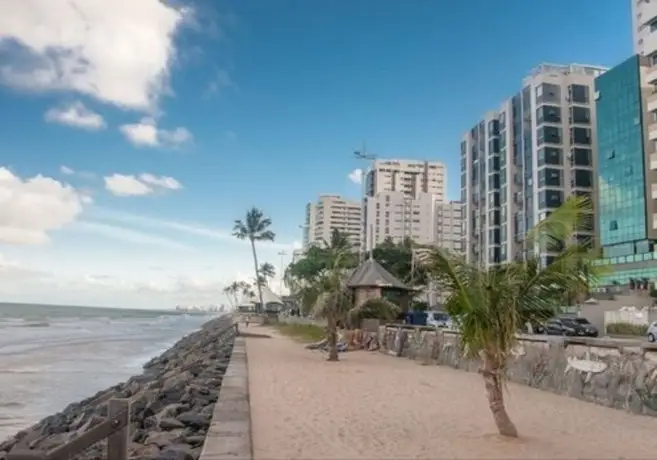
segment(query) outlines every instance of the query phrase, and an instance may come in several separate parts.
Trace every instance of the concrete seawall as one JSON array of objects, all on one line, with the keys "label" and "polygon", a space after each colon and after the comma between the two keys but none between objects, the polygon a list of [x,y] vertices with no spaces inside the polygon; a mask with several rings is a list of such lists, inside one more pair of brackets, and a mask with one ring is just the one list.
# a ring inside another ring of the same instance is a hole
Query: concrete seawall
[{"label": "concrete seawall", "polygon": [[[538,336],[521,337],[509,360],[507,374],[511,381],[606,406],[626,410],[632,413],[657,416],[657,345],[648,343],[640,344],[635,341],[624,342],[603,339]],[[475,373],[480,367],[479,360],[465,357],[462,351],[459,333],[452,331],[445,331],[422,327],[394,326],[380,326],[378,336],[382,352],[419,361],[423,364],[445,365]]]},{"label": "concrete seawall", "polygon": [[245,338],[237,336],[235,341],[230,362],[227,369],[222,382],[219,398],[215,406],[211,422],[199,460],[219,460],[230,459],[251,460],[253,456],[247,360]]}]

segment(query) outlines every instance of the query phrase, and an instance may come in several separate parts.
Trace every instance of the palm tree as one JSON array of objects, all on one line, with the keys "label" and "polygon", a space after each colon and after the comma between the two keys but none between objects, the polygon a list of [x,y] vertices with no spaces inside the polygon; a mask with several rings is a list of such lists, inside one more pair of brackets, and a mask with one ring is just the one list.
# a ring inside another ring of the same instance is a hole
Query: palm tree
[{"label": "palm tree", "polygon": [[269,280],[275,276],[276,271],[274,266],[268,262],[264,262],[266,263],[261,264],[259,270],[259,275],[258,282],[263,285],[267,285]]},{"label": "palm tree", "polygon": [[240,291],[241,287],[239,282],[235,281],[224,288],[223,291],[232,307],[235,308],[237,307],[239,302],[237,296]]},{"label": "palm tree", "polygon": [[[275,238],[275,233],[268,229],[272,224],[271,219],[266,217],[260,209],[254,207],[247,211],[244,221],[240,220],[235,221],[232,235],[241,240],[248,240],[251,245],[253,257],[255,274],[256,281],[259,279],[259,270],[257,254],[255,243],[258,241],[269,241],[273,242]],[[263,311],[265,307],[262,292],[262,287],[260,283],[256,283],[259,297],[260,307]]]},{"label": "palm tree", "polygon": [[[529,255],[526,261],[517,261],[486,270],[472,265],[439,249],[435,249],[425,257],[426,267],[442,288],[451,294],[445,305],[447,311],[454,318],[461,335],[461,344],[465,355],[480,358],[482,363],[480,370],[485,383],[489,406],[500,434],[517,437],[517,430],[505,410],[503,389],[506,377],[506,364],[517,343],[516,331],[529,321],[546,319],[555,314],[562,302],[564,293],[588,283],[597,276],[594,267],[590,263],[595,256],[593,251],[571,243],[574,233],[579,229],[582,216],[586,216],[591,205],[589,201],[581,198],[571,198],[527,234],[527,247],[532,249],[534,254],[543,250],[560,252],[549,265],[544,266],[537,255]],[[581,269],[588,266],[586,273]]]}]

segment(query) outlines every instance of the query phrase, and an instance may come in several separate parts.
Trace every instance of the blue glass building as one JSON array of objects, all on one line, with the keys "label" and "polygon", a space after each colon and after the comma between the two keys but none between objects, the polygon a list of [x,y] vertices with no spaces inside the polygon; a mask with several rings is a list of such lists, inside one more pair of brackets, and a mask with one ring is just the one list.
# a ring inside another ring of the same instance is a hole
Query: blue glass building
[{"label": "blue glass building", "polygon": [[650,155],[654,150],[647,137],[649,118],[655,116],[647,111],[646,98],[653,92],[650,87],[643,84],[644,78],[643,74],[650,65],[646,58],[635,55],[595,79],[597,121],[598,151],[597,167],[598,179],[597,207],[599,240],[603,258],[600,263],[611,265],[612,269],[602,284],[615,282],[626,284],[630,278],[642,278],[657,279],[657,257],[656,251],[657,230],[653,229],[653,206],[650,191]]}]

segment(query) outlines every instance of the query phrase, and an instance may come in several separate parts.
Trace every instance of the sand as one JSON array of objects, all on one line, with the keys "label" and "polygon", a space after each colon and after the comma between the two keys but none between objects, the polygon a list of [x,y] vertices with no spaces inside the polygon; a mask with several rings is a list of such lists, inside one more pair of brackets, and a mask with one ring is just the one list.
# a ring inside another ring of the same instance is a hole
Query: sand
[{"label": "sand", "polygon": [[504,439],[498,435],[488,409],[481,377],[477,374],[434,365],[423,366],[414,361],[390,357],[377,352],[358,351],[341,354],[339,363],[326,362],[321,352],[305,350],[302,345],[267,328],[249,327],[249,332],[268,333],[272,338],[247,338],[247,345],[254,451],[254,460],[291,459],[389,459],[412,458],[435,459],[577,459],[655,458],[657,450],[657,418],[639,416],[516,384],[509,384],[507,408],[520,433],[519,439]]}]

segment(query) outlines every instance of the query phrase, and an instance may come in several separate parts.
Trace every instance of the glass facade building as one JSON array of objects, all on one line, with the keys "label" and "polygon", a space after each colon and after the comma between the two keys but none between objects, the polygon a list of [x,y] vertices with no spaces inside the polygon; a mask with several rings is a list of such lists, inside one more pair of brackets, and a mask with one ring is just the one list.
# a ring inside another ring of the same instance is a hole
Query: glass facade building
[{"label": "glass facade building", "polygon": [[651,233],[651,221],[646,201],[651,199],[647,194],[645,129],[646,123],[641,69],[643,64],[641,56],[634,56],[595,79],[598,144],[598,195],[597,206],[599,241],[602,251],[602,259],[598,263],[611,266],[609,273],[600,284],[620,283],[627,284],[630,278],[657,279],[657,255]]},{"label": "glass facade building", "polygon": [[595,88],[598,95],[597,106],[599,208],[599,234],[604,257],[627,256],[638,251],[636,245],[646,241],[647,235],[644,158],[640,72],[638,56],[634,56],[596,79]]}]

